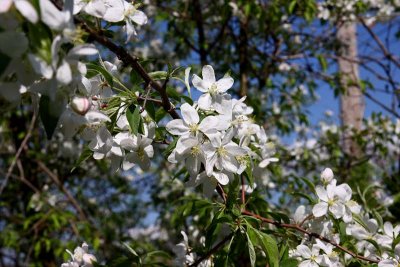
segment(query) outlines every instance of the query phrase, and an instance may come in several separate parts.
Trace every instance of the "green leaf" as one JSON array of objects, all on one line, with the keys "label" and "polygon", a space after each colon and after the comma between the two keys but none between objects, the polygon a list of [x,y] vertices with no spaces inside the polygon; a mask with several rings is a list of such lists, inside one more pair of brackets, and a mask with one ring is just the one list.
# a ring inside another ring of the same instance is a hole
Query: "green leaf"
[{"label": "green leaf", "polygon": [[133,254],[137,259],[138,257],[138,261],[140,265],[141,263],[141,259],[137,252],[126,243],[124,241],[123,245],[128,249],[131,254]]},{"label": "green leaf", "polygon": [[251,266],[254,267],[255,265],[256,260],[256,256],[253,244],[251,238],[250,238],[248,233],[246,233],[248,244],[249,253]]},{"label": "green leaf", "polygon": [[71,168],[71,173],[79,166],[85,161],[91,157],[92,157],[93,153],[88,147],[85,147],[77,161],[75,163],[72,169]]},{"label": "green leaf", "polygon": [[169,86],[167,86],[167,90],[166,91],[168,96],[171,98],[175,99],[175,100],[179,101],[181,100],[181,96],[173,87]]},{"label": "green leaf", "polygon": [[131,129],[132,134],[137,135],[139,131],[139,127],[141,122],[140,110],[140,106],[136,106],[133,104],[127,109],[126,114],[126,116]]},{"label": "green leaf", "polygon": [[325,57],[321,55],[318,55],[317,57],[320,65],[323,71],[325,72],[327,69],[328,65]]},{"label": "green leaf", "polygon": [[299,192],[294,192],[293,195],[295,196],[299,196],[304,198],[308,200],[310,204],[316,204],[316,201],[306,194]]},{"label": "green leaf", "polygon": [[164,118],[167,113],[163,108],[159,108],[156,112],[155,117],[155,122],[157,122],[157,123],[162,119]]},{"label": "green leaf", "polygon": [[106,69],[99,65],[90,62],[86,64],[88,71],[88,73],[93,72],[97,74],[97,73],[102,75],[107,82],[110,86],[111,88],[113,85],[113,77]]},{"label": "green leaf", "polygon": [[299,263],[297,260],[293,259],[287,259],[281,262],[281,266],[290,267],[297,267]]},{"label": "green leaf", "polygon": [[309,188],[313,190],[314,193],[315,191],[315,187],[314,183],[313,183],[309,180],[306,178],[302,177],[301,180],[306,183]]},{"label": "green leaf", "polygon": [[297,3],[297,0],[292,0],[292,1],[289,6],[288,10],[289,14],[292,14]]},{"label": "green leaf", "polygon": [[188,104],[193,105],[193,100],[189,97],[185,95],[181,95],[181,99],[182,97]]},{"label": "green leaf", "polygon": [[[279,252],[277,244],[275,240],[269,235],[262,232],[259,232],[261,239],[261,244],[263,248],[266,253],[269,260],[270,266],[275,267],[279,267]],[[283,266],[287,266],[285,265],[280,265]]]},{"label": "green leaf", "polygon": [[168,73],[165,71],[157,71],[153,72],[147,74],[154,80],[166,79],[168,77]]},{"label": "green leaf", "polygon": [[253,241],[255,243],[261,246],[266,254],[270,265],[272,267],[279,267],[279,250],[276,242],[271,236],[259,231],[253,227],[248,223],[247,224],[247,232]]},{"label": "green leaf", "polygon": [[145,110],[146,110],[148,115],[149,115],[152,120],[155,120],[156,116],[156,113],[155,108],[153,103],[148,101],[149,102],[146,102]]}]

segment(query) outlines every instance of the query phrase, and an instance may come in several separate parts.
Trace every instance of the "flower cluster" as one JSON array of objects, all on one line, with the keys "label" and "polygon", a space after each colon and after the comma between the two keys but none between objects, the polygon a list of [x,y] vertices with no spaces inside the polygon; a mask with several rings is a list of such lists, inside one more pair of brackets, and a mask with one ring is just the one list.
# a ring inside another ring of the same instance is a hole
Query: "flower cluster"
[{"label": "flower cluster", "polygon": [[233,79],[228,75],[217,81],[215,77],[214,69],[207,64],[202,70],[202,78],[194,74],[192,82],[195,88],[202,92],[197,102],[192,105],[185,103],[180,108],[183,119],[176,119],[167,123],[166,128],[168,132],[177,137],[176,146],[168,158],[171,163],[185,162],[185,166],[190,175],[190,179],[186,185],[191,186],[196,186],[203,184],[204,195],[211,196],[217,184],[226,185],[233,176],[242,174],[248,168],[252,168],[256,161],[259,168],[264,168],[271,162],[278,161],[271,156],[271,150],[264,129],[253,122],[251,115],[253,110],[244,103],[245,98],[239,99],[234,99],[227,92],[233,84]]},{"label": "flower cluster", "polygon": [[68,250],[67,251],[70,255],[72,259],[72,260],[62,264],[61,267],[92,267],[94,262],[98,262],[95,256],[89,253],[88,252],[88,245],[84,242],[81,247],[79,247],[75,248],[74,253],[73,253]]},{"label": "flower cluster", "polygon": [[[367,11],[366,15],[368,24],[372,23],[378,19],[383,19],[387,18],[392,15],[395,10],[395,8],[400,6],[400,1],[372,0],[325,0],[318,3],[318,18],[325,20],[329,20],[335,23],[337,20],[344,21],[355,21],[357,18],[357,14],[365,10]],[[361,6],[364,6],[364,9],[360,9]]]},{"label": "flower cluster", "polygon": [[[352,199],[352,192],[350,187],[346,183],[338,185],[331,169],[327,168],[321,174],[321,181],[324,186],[317,186],[315,190],[318,197],[318,203],[313,206],[312,211],[312,216],[306,215],[306,206],[301,206],[297,209],[293,220],[309,231],[316,233],[333,241],[335,243],[325,243],[318,239],[310,240],[304,239],[300,245],[291,252],[292,257],[297,258],[301,262],[299,266],[305,267],[328,266],[346,266],[346,261],[350,260],[351,256],[347,254],[344,258],[340,257],[338,246],[342,241],[337,231],[337,222],[342,221],[345,226],[345,232],[348,237],[356,241],[357,252],[372,260],[379,262],[378,267],[397,267],[398,265],[400,246],[395,240],[400,234],[400,226],[394,227],[389,221],[379,225],[377,220],[369,217],[368,213],[361,209],[360,205]],[[379,251],[375,244],[379,244]]]}]

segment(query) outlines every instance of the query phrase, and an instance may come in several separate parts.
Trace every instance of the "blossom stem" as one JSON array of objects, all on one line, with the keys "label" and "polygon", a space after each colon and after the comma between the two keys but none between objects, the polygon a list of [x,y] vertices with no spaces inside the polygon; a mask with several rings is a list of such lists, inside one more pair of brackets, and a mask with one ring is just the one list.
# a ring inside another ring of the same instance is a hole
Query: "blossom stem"
[{"label": "blossom stem", "polygon": [[241,200],[243,205],[245,206],[246,201],[245,196],[245,187],[244,178],[242,174],[241,176],[241,182],[242,186],[241,191]]}]

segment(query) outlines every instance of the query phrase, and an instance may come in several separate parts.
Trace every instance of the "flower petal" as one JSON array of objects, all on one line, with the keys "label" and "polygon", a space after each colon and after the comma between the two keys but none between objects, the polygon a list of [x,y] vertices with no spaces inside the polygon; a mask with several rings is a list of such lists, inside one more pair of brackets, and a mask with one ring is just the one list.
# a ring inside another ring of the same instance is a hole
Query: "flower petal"
[{"label": "flower petal", "polygon": [[180,107],[183,119],[186,123],[188,125],[194,124],[198,124],[199,120],[199,116],[197,112],[194,107],[193,107],[187,103],[183,103]]},{"label": "flower petal", "polygon": [[32,23],[36,23],[38,20],[38,15],[35,8],[32,5],[29,1],[23,0],[14,0],[14,3],[19,12],[29,21]]},{"label": "flower petal", "polygon": [[229,77],[224,77],[216,82],[218,90],[218,92],[225,92],[232,87],[232,86],[234,82],[233,78]]},{"label": "flower petal", "polygon": [[199,76],[195,75],[193,75],[192,82],[195,88],[204,93],[208,92],[209,84],[203,81]]},{"label": "flower petal", "polygon": [[189,133],[189,128],[184,123],[182,119],[175,119],[167,123],[166,128],[168,132],[174,135],[188,135]]},{"label": "flower petal", "polygon": [[216,82],[215,75],[213,67],[209,65],[205,65],[202,69],[202,77],[205,82],[211,84]]},{"label": "flower petal", "polygon": [[327,212],[328,208],[328,204],[325,202],[321,202],[319,203],[314,206],[312,211],[315,217],[320,217],[324,216]]}]

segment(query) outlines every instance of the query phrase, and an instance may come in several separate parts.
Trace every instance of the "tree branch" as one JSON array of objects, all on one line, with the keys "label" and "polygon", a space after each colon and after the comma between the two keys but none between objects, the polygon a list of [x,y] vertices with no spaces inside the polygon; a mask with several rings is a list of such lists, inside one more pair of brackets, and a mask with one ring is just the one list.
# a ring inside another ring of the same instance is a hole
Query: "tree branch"
[{"label": "tree branch", "polygon": [[171,103],[167,94],[166,89],[156,82],[150,77],[146,71],[139,62],[137,57],[135,57],[128,53],[123,47],[118,45],[113,42],[108,38],[102,35],[102,33],[95,30],[90,27],[84,22],[78,19],[75,19],[81,27],[83,29],[89,34],[91,38],[100,44],[107,48],[112,52],[125,64],[132,67],[142,78],[146,84],[148,84],[160,94],[164,110],[170,114],[172,118],[176,119],[180,118],[180,117]]}]

